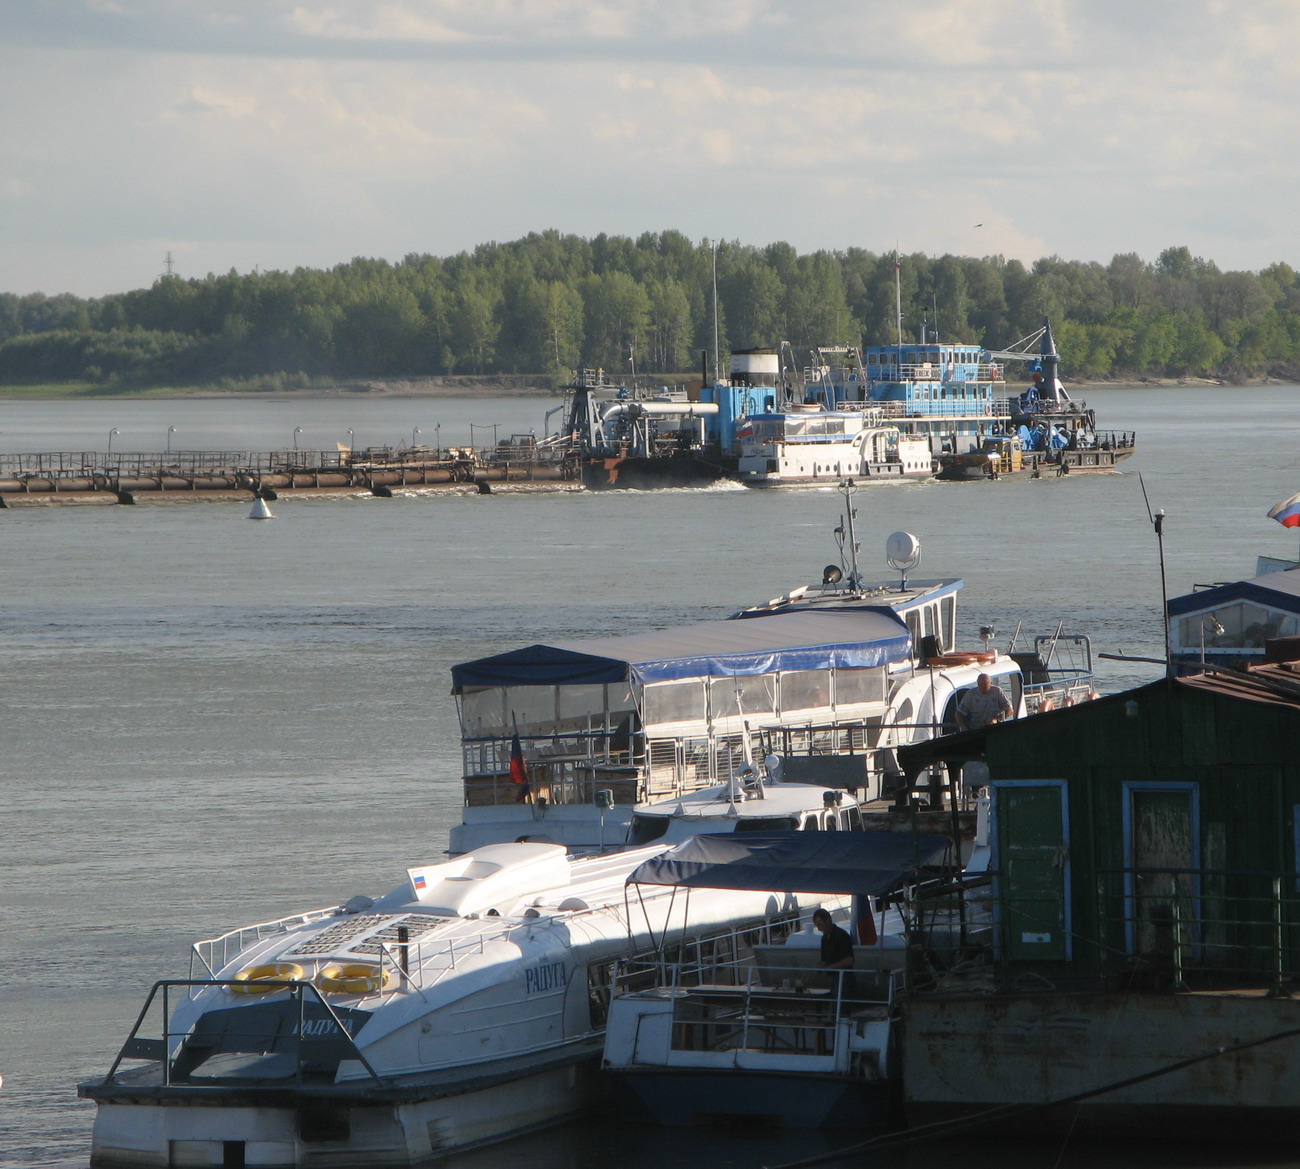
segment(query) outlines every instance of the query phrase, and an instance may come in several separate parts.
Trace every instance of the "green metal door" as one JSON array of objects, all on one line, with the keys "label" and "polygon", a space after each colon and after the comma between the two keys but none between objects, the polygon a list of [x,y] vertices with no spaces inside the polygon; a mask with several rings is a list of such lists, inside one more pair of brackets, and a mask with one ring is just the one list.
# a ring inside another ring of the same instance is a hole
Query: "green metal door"
[{"label": "green metal door", "polygon": [[1127,830],[1131,894],[1127,915],[1130,928],[1130,953],[1168,955],[1176,937],[1181,946],[1196,939],[1196,883],[1192,874],[1199,868],[1195,787],[1191,785],[1128,785],[1129,811]]},{"label": "green metal door", "polygon": [[1022,781],[994,784],[999,876],[999,904],[1006,957],[1010,960],[1063,961],[1070,957],[1068,926],[1068,899],[1069,875],[1064,782],[1037,783]]}]

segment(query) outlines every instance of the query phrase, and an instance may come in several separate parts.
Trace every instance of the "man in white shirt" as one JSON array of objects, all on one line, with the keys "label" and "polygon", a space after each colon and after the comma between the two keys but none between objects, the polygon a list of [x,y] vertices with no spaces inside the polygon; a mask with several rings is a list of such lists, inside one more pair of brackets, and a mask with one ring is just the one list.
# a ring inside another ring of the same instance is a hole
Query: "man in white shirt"
[{"label": "man in white shirt", "polygon": [[1003,691],[993,683],[989,675],[982,672],[978,677],[976,687],[966,690],[957,707],[957,723],[960,731],[978,729],[1010,717],[1012,713],[1012,707]]}]

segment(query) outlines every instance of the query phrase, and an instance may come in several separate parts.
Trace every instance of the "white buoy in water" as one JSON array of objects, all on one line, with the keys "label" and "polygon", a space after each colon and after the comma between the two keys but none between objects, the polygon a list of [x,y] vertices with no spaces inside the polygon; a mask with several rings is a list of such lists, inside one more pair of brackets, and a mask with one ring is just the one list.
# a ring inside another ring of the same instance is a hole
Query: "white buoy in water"
[{"label": "white buoy in water", "polygon": [[249,514],[248,518],[262,520],[275,518],[273,513],[264,499],[259,496],[254,501],[253,506]]}]

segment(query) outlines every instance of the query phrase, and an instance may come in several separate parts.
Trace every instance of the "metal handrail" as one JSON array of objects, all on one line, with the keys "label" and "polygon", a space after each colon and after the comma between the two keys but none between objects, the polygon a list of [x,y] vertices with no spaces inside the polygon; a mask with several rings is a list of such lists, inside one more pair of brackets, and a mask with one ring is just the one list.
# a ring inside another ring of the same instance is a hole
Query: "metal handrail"
[{"label": "metal handrail", "polygon": [[[173,1006],[170,994],[171,988],[186,988],[186,997],[192,997],[194,987],[204,988],[243,985],[235,980],[160,980],[154,984],[127,1038],[102,1082],[110,1085],[124,1060],[131,1059],[160,1063],[164,1088],[172,1085],[173,1043],[186,1037],[190,1032],[169,1030]],[[274,989],[285,990],[298,1002],[298,1044],[296,1052],[295,1083],[301,1085],[303,1078],[301,1038],[303,1034],[304,1009],[309,995],[327,1014],[351,1050],[350,1056],[362,1066],[376,1084],[386,1083],[358,1047],[343,1021],[314,984],[304,981],[288,981],[264,980],[269,993]],[[141,1038],[139,1034],[160,991],[162,995],[162,1019],[161,1034],[157,1037]]]},{"label": "metal handrail", "polygon": [[[194,959],[197,958],[211,979],[215,980],[219,970],[250,945],[275,934],[287,932],[289,928],[339,914],[338,904],[323,908],[305,911],[269,921],[238,927],[214,938],[195,941],[191,947],[190,974],[194,974]],[[217,958],[216,946],[221,946],[221,957]],[[235,939],[236,943],[232,948],[230,939]],[[250,934],[252,940],[244,940]]]}]

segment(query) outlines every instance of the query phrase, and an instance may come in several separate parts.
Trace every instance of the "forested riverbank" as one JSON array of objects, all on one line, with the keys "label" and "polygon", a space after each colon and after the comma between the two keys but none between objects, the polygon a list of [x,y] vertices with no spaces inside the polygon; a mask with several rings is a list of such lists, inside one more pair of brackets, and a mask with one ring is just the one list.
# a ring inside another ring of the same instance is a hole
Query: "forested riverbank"
[{"label": "forested riverbank", "polygon": [[694,242],[677,232],[591,239],[546,232],[448,257],[413,254],[398,262],[360,258],[331,269],[159,278],[151,287],[98,298],[0,293],[0,389],[68,394],[177,391],[428,393],[501,392],[549,392],[581,365],[653,377],[700,368],[701,355],[787,341],[801,361],[811,345],[883,344],[898,337],[898,303],[909,340],[926,321],[942,337],[1007,348],[1051,317],[1067,377],[1118,382],[1300,380],[1300,275],[1282,262],[1258,272],[1226,272],[1183,247],[1169,247],[1151,263],[1129,252],[1102,264],[1047,257],[1031,264],[990,257],[875,254],[856,248],[799,255],[790,245]]}]

